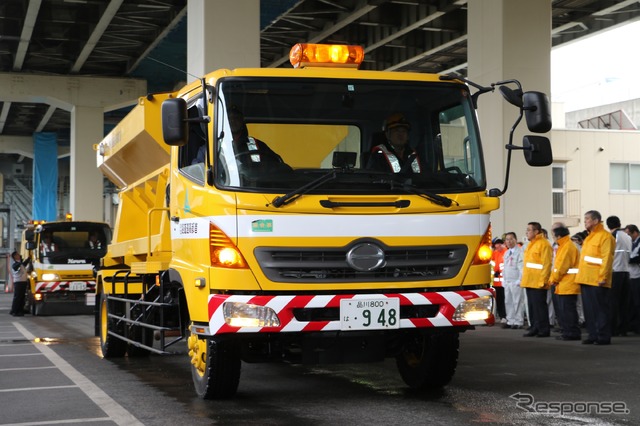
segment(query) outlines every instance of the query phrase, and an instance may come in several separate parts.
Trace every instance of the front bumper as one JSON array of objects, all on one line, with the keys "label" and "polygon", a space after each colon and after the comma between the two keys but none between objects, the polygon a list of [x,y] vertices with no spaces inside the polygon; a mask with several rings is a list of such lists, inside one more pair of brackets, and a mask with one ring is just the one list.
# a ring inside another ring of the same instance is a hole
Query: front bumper
[{"label": "front bumper", "polygon": [[[494,323],[494,316],[490,313],[486,319],[464,320],[454,320],[455,311],[461,304],[483,298],[490,298],[491,308],[493,304],[494,293],[492,289],[482,289],[480,290],[468,290],[433,292],[406,293],[358,294],[323,295],[226,295],[216,294],[209,296],[208,305],[209,322],[208,327],[196,327],[196,333],[203,335],[215,335],[239,333],[282,333],[336,331],[341,331],[340,310],[340,301],[344,299],[398,298],[401,312],[399,324],[399,329],[433,328],[470,328],[477,325],[489,325]],[[268,307],[275,312],[280,322],[280,326],[248,327],[235,327],[228,324],[224,317],[223,306],[225,302],[236,302]]]}]

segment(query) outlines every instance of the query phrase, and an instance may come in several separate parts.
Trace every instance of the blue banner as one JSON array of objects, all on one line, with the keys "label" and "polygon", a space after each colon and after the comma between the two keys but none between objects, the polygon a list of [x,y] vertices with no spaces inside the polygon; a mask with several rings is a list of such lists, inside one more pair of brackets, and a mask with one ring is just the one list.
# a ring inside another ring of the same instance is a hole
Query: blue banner
[{"label": "blue banner", "polygon": [[56,208],[57,200],[58,172],[58,160],[57,137],[56,133],[48,132],[34,133],[33,189],[33,194],[32,219],[37,220],[55,221],[57,218],[57,212]]}]

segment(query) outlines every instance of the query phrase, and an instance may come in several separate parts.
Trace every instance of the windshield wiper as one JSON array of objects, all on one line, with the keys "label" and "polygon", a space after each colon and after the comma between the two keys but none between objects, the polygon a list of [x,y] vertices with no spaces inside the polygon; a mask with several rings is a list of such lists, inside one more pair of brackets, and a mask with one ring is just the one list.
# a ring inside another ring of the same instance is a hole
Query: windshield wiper
[{"label": "windshield wiper", "polygon": [[387,182],[391,184],[391,189],[400,189],[407,192],[417,195],[430,201],[438,205],[446,207],[450,207],[454,202],[458,205],[458,203],[448,197],[444,196],[428,191],[419,188],[410,182],[410,180],[400,183],[400,184],[394,180]]},{"label": "windshield wiper", "polygon": [[298,198],[302,195],[311,191],[321,186],[325,183],[335,179],[338,175],[339,169],[333,169],[328,173],[282,196],[275,197],[272,201],[272,205],[275,207],[280,207],[293,201]]}]

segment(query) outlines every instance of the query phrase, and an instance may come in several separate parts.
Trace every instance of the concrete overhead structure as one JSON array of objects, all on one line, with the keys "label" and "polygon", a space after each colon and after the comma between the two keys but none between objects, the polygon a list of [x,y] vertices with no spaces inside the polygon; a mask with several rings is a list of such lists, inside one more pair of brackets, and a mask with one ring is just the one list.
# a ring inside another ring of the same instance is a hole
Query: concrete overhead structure
[{"label": "concrete overhead structure", "polygon": [[[485,0],[468,2],[468,75],[470,80],[483,84],[511,79],[519,79],[525,91],[538,91],[550,94],[551,20],[551,2],[523,0]],[[552,216],[551,167],[534,168],[527,166],[521,151],[514,151],[512,155],[511,172],[507,193],[502,197],[500,209],[491,214],[493,235],[500,235],[513,230],[522,240],[527,223],[533,221],[539,222],[545,227]],[[487,174],[488,188],[503,188],[507,156],[507,152],[504,147],[508,140],[511,126],[517,116],[518,110],[503,100],[496,90],[496,94],[480,96],[478,109]],[[521,146],[523,135],[529,134],[523,121],[514,135],[514,144]]]},{"label": "concrete overhead structure", "polygon": [[[72,76],[43,76],[31,74],[7,73],[0,73],[0,98],[7,102],[19,102],[40,103],[71,112],[70,171],[70,210],[76,220],[103,220],[103,178],[96,166],[95,152],[92,147],[104,137],[104,113],[136,103],[138,97],[146,95],[146,81],[137,79],[103,78]],[[29,156],[28,151],[22,155]],[[4,145],[3,150],[9,149]],[[14,143],[18,141],[7,141]]]}]

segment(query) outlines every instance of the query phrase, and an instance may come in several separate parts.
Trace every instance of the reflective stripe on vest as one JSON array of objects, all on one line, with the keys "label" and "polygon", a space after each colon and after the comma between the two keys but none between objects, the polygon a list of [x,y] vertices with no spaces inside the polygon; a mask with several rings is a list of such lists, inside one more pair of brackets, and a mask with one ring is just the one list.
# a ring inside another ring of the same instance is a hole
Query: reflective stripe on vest
[{"label": "reflective stripe on vest", "polygon": [[[258,148],[255,139],[251,137],[248,137],[247,146],[248,150],[251,151],[258,151]],[[252,162],[260,162],[261,160],[260,155],[258,154],[251,154],[250,157]]]},{"label": "reflective stripe on vest", "polygon": [[53,242],[48,245],[46,243],[42,242],[41,245],[42,256],[47,256],[49,253],[57,251],[54,243]]},{"label": "reflective stripe on vest", "polygon": [[541,264],[539,264],[527,262],[525,266],[528,268],[541,270],[543,269],[543,265]]},{"label": "reflective stripe on vest", "polygon": [[584,260],[589,263],[601,265],[603,263],[603,259],[589,256],[584,256]]},{"label": "reflective stripe on vest", "polygon": [[[400,163],[396,155],[388,150],[385,145],[379,145],[375,147],[380,152],[384,154],[386,158],[394,173],[400,173],[401,169]],[[411,163],[411,168],[414,173],[420,173],[421,171],[420,165],[416,156]]]},{"label": "reflective stripe on vest", "polygon": [[[578,272],[578,268],[571,268],[567,270],[566,274],[577,274]],[[554,272],[556,272],[559,270],[556,268],[555,267]]]}]

